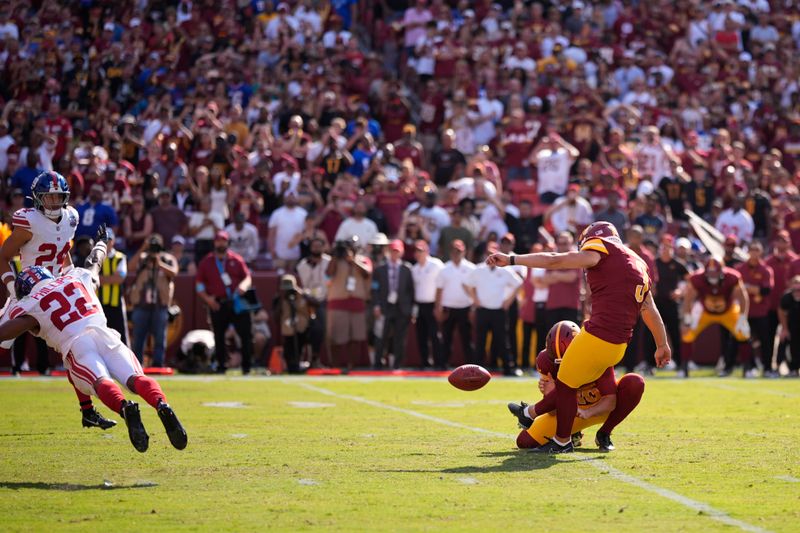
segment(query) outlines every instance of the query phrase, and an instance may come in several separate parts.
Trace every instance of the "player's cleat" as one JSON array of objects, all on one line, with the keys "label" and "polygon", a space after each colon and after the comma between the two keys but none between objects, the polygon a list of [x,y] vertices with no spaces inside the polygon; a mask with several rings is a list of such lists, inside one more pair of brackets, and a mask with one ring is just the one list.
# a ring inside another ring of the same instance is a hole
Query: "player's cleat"
[{"label": "player's cleat", "polygon": [[599,430],[596,434],[595,442],[598,447],[600,452],[606,453],[614,450],[616,448],[611,440],[610,434]]},{"label": "player's cleat", "polygon": [[549,454],[574,453],[574,449],[573,444],[571,440],[566,444],[562,445],[558,443],[554,440],[550,439],[547,443],[537,448],[533,448],[530,450],[532,453]]},{"label": "player's cleat", "polygon": [[582,444],[583,433],[579,431],[580,432],[573,433],[571,437],[572,443],[574,448],[580,447]]},{"label": "player's cleat", "polygon": [[162,422],[171,443],[176,449],[182,450],[187,447],[188,438],[186,432],[171,407],[164,402],[160,402],[157,409],[158,415]]},{"label": "player's cleat", "polygon": [[103,416],[94,408],[82,410],[82,427],[87,428],[98,427],[104,430],[114,427],[117,423],[115,420],[108,419]]},{"label": "player's cleat", "polygon": [[138,404],[124,399],[120,413],[125,421],[127,426],[130,440],[136,450],[143,453],[148,450],[149,442],[149,437],[142,423]]},{"label": "player's cleat", "polygon": [[529,429],[533,423],[533,419],[524,414],[524,409],[529,405],[525,402],[521,402],[518,404],[511,402],[507,404],[508,408],[512,415],[516,416],[518,420],[518,424],[520,428],[525,429]]}]

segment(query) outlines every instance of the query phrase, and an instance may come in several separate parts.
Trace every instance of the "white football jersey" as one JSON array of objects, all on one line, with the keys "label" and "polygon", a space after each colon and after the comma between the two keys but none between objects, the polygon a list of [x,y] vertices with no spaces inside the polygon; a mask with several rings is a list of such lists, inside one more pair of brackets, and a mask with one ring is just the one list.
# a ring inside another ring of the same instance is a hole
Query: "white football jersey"
[{"label": "white football jersey", "polygon": [[8,313],[9,320],[22,315],[33,316],[39,324],[40,329],[37,335],[45,340],[49,346],[64,356],[69,353],[75,340],[91,328],[107,329],[107,321],[94,288],[91,272],[84,268],[75,268],[68,274],[37,286],[33,292],[13,305]]},{"label": "white football jersey", "polygon": [[16,211],[13,216],[13,225],[30,231],[32,235],[31,240],[21,247],[20,252],[21,265],[22,269],[35,265],[47,267],[57,278],[59,276],[64,257],[70,253],[72,240],[75,234],[79,219],[78,213],[71,205],[62,210],[62,216],[58,222],[53,221],[38,210],[33,208],[24,208]]},{"label": "white football jersey", "polygon": [[636,153],[637,159],[637,168],[640,175],[649,175],[654,186],[657,188],[662,178],[670,173],[669,159],[663,147],[642,144],[638,148]]}]

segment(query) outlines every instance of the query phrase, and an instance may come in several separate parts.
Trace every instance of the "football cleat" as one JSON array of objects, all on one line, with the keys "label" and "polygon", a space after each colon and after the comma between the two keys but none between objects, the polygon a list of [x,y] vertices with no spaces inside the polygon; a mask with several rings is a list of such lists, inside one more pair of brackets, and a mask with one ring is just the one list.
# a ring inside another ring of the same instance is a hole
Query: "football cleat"
[{"label": "football cleat", "polygon": [[600,452],[606,453],[614,450],[616,448],[611,440],[610,434],[599,430],[596,434],[595,442],[598,447]]},{"label": "football cleat", "polygon": [[524,409],[529,405],[523,401],[518,404],[511,402],[507,404],[509,410],[518,420],[518,424],[520,428],[525,429],[529,429],[533,423],[533,419],[524,414]]},{"label": "football cleat", "polygon": [[96,409],[92,407],[93,408],[82,410],[82,426],[85,428],[98,427],[104,430],[114,427],[117,423],[115,420],[108,419],[102,416]]},{"label": "football cleat", "polygon": [[574,447],[571,439],[567,444],[563,445],[557,443],[554,439],[550,439],[547,443],[537,448],[532,448],[530,451],[533,453],[548,454],[574,453]]},{"label": "football cleat", "polygon": [[580,447],[582,444],[583,433],[579,431],[580,432],[573,433],[571,437],[572,443],[574,448]]},{"label": "football cleat", "polygon": [[149,442],[149,437],[142,423],[138,404],[124,399],[121,410],[121,414],[126,423],[128,430],[130,440],[136,450],[143,453],[148,450]]},{"label": "football cleat", "polygon": [[187,445],[188,439],[186,432],[171,407],[163,401],[159,403],[157,410],[158,415],[162,422],[171,443],[176,449],[181,450],[185,449]]}]

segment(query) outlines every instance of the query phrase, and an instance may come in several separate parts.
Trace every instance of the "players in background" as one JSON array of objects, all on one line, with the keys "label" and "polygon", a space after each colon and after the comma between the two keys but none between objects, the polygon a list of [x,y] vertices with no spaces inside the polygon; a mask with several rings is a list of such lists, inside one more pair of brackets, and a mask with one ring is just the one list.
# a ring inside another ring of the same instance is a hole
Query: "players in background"
[{"label": "players in background", "polygon": [[651,277],[646,263],[631,250],[623,245],[613,225],[606,222],[595,222],[585,229],[581,237],[579,251],[563,253],[537,253],[518,256],[493,253],[486,261],[491,265],[502,266],[518,264],[534,268],[559,269],[586,269],[587,284],[592,295],[592,313],[563,356],[555,386],[557,427],[554,438],[536,451],[547,453],[568,453],[574,451],[571,439],[571,428],[578,410],[577,393],[580,386],[598,380],[608,367],[613,367],[622,359],[636,323],[640,315],[656,340],[655,362],[661,367],[669,363],[671,354],[665,329],[651,292]]},{"label": "players in background", "polygon": [[678,377],[687,377],[686,361],[681,358],[681,343],[679,305],[685,283],[684,280],[689,273],[689,271],[684,263],[675,257],[673,239],[671,235],[665,235],[661,241],[659,249],[659,256],[656,260],[656,267],[658,271],[658,278],[654,300],[662,316],[669,338],[675,363],[678,368]]},{"label": "players in background", "polygon": [[[687,361],[691,359],[692,345],[702,331],[712,324],[718,324],[730,332],[738,342],[746,342],[750,337],[750,328],[748,318],[750,302],[739,271],[726,267],[719,259],[709,258],[704,268],[689,277],[684,294],[682,340],[686,345],[683,349],[683,354]],[[719,375],[724,376],[731,374],[735,361],[726,357],[725,368]],[[747,364],[743,372],[747,373]]]},{"label": "players in background", "polygon": [[101,266],[100,277],[100,285],[98,292],[105,316],[108,322],[108,326],[119,333],[123,344],[128,344],[127,335],[127,317],[123,285],[127,275],[127,262],[125,254],[114,248],[115,238],[112,230],[108,228],[108,249],[107,254]]},{"label": "players in background", "polygon": [[[772,370],[772,342],[768,339],[770,330],[768,317],[771,294],[775,284],[773,271],[763,259],[763,246],[758,240],[749,244],[749,255],[748,260],[739,265],[737,269],[741,275],[750,302],[748,320],[752,335],[751,342],[754,349],[760,352],[763,372],[763,377],[777,377],[777,373]],[[751,373],[755,373],[755,368],[750,368]]]},{"label": "players in background", "polygon": [[[34,265],[43,266],[57,275],[72,268],[72,259],[70,255],[71,240],[74,236],[78,222],[78,213],[73,207],[68,206],[69,194],[69,187],[64,177],[55,172],[48,171],[40,174],[34,179],[31,188],[32,199],[34,207],[19,209],[13,215],[12,220],[14,228],[11,234],[4,242],[0,251],[0,276],[8,291],[8,298],[4,307],[0,312],[0,324],[8,319],[7,310],[16,303],[14,285],[15,276],[10,263],[18,254],[20,258],[20,271]],[[116,422],[105,418],[94,408],[91,398],[75,387],[81,409],[83,426],[107,429],[114,426]],[[5,343],[0,343],[0,347],[5,347]]]},{"label": "players in background", "polygon": [[98,226],[97,241],[86,263],[88,268],[76,268],[57,279],[43,266],[29,266],[17,277],[14,286],[18,301],[9,309],[9,320],[0,326],[0,340],[13,338],[26,331],[31,331],[46,340],[49,345],[60,353],[73,382],[85,394],[95,394],[111,409],[123,417],[127,425],[130,439],[137,451],[145,453],[149,444],[149,437],[142,423],[138,404],[125,399],[119,386],[111,380],[112,376],[129,389],[143,397],[157,412],[165,428],[171,444],[178,449],[185,449],[187,442],[187,435],[157,382],[144,374],[134,354],[122,343],[118,334],[106,326],[106,318],[101,311],[102,307],[95,293],[96,283],[107,248],[107,236],[105,224]]}]

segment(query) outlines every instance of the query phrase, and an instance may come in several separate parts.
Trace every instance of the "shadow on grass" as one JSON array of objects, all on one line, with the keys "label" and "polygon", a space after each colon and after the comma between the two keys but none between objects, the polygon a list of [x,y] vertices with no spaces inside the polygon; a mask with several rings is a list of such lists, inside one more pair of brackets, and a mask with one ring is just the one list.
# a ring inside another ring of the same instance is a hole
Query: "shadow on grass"
[{"label": "shadow on grass", "polygon": [[108,483],[104,483],[93,485],[62,483],[32,482],[10,482],[0,481],[0,489],[22,490],[26,489],[69,492],[73,491],[102,490],[139,489],[157,487],[156,483],[147,482],[137,483],[126,485],[117,485]]},{"label": "shadow on grass", "polygon": [[[480,454],[479,458],[506,458],[501,463],[486,465],[470,465],[455,467],[451,467],[439,470],[433,469],[399,469],[381,470],[381,472],[400,473],[435,473],[458,474],[469,474],[507,472],[521,472],[546,469],[558,464],[564,464],[597,460],[603,457],[595,449],[575,449],[575,455],[564,455],[538,454],[523,450],[484,452]],[[577,453],[584,457],[576,457]]]}]

